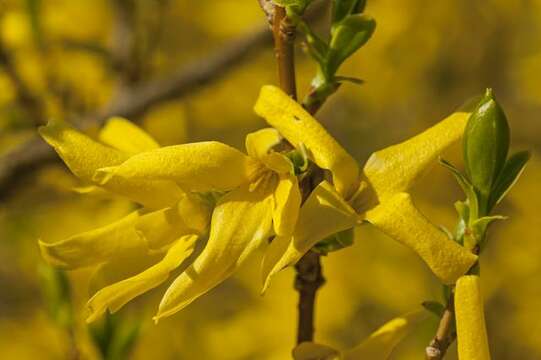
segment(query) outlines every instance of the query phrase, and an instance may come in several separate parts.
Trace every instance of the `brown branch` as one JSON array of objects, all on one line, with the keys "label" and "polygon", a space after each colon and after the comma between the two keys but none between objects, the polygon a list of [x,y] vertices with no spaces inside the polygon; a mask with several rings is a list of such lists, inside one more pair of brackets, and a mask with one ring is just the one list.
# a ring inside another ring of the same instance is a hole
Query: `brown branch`
[{"label": "brown branch", "polygon": [[[297,344],[307,341],[312,341],[314,336],[314,324],[315,302],[318,289],[324,284],[325,280],[322,274],[322,270],[319,254],[313,251],[309,251],[295,264],[296,274],[294,287],[299,293],[298,311]],[[294,45],[296,32],[296,28],[287,16],[284,8],[276,5],[272,6],[269,1],[259,0],[261,6],[268,18],[272,18],[271,27],[275,45],[275,51],[280,87],[295,100],[297,99],[295,68]],[[321,180],[321,170],[316,168],[306,177],[306,181],[301,185],[304,201]],[[318,3],[319,13],[326,8],[322,3]],[[317,111],[318,107],[310,110]]]},{"label": "brown branch", "polygon": [[275,6],[274,11],[272,28],[275,47],[275,53],[278,69],[279,82],[282,89],[295,100],[297,99],[296,88],[295,63],[294,50],[294,45],[296,32],[296,28],[287,16],[285,8],[279,6]]},{"label": "brown branch", "polygon": [[440,320],[436,334],[429,345],[426,349],[426,360],[439,360],[443,359],[449,347],[455,339],[456,335],[451,330],[455,320],[454,315],[454,296],[452,292],[448,300],[448,304],[444,311]]},{"label": "brown branch", "polygon": [[43,106],[40,100],[32,92],[27,86],[21,77],[16,67],[12,57],[0,42],[0,64],[14,87],[17,101],[21,107],[27,114],[33,124],[38,125],[42,125],[46,123],[46,120]]}]

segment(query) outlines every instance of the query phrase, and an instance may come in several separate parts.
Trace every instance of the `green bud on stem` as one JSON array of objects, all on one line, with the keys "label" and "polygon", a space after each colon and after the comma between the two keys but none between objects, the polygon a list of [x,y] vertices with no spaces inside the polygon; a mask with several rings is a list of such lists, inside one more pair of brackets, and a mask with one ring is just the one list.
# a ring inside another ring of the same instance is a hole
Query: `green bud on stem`
[{"label": "green bud on stem", "polygon": [[467,174],[479,196],[479,208],[480,216],[486,215],[488,208],[488,203],[491,191],[495,182],[504,166],[509,148],[509,128],[506,117],[503,110],[494,98],[493,93],[491,89],[487,89],[486,94],[472,113],[467,124],[464,136],[464,160]]}]

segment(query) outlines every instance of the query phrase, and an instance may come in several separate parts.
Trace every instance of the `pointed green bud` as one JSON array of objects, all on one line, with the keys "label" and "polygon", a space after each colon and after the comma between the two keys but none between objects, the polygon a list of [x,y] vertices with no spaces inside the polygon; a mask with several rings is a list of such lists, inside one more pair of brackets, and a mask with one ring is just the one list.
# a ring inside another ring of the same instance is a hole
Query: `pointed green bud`
[{"label": "pointed green bud", "polygon": [[488,205],[488,201],[492,188],[502,169],[505,163],[509,146],[509,128],[506,117],[503,110],[494,98],[493,93],[491,89],[487,89],[486,93],[471,115],[465,130],[464,139],[464,158],[467,174],[476,190],[480,193],[480,215],[486,215]]}]

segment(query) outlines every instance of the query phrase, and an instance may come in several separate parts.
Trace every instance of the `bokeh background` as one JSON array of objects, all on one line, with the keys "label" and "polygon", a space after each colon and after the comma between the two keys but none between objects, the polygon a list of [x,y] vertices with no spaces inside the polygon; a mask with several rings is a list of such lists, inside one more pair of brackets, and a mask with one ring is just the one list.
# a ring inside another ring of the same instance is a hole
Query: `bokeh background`
[{"label": "bokeh background", "polygon": [[[492,227],[488,246],[481,259],[483,293],[491,351],[494,359],[541,359],[541,252],[539,211],[541,175],[541,0],[464,0],[442,1],[412,0],[368,0],[367,12],[376,18],[378,25],[372,40],[342,67],[341,74],[365,79],[364,86],[344,85],[325,105],[317,117],[361,163],[375,150],[408,138],[440,120],[467,99],[491,86],[505,109],[512,128],[512,149],[531,149],[533,156],[521,179],[498,210],[511,218]],[[13,160],[12,152],[33,139],[38,118],[80,118],[104,108],[122,88],[144,85],[206,60],[232,48],[231,44],[263,30],[265,21],[256,0],[139,0],[132,3],[124,0],[1,0],[0,5],[0,115],[0,155],[5,163]],[[69,359],[75,339],[83,358],[100,358],[83,321],[82,309],[89,295],[90,269],[69,272],[76,321],[70,332],[51,319],[47,312],[37,239],[55,240],[111,222],[133,209],[133,205],[119,199],[78,194],[70,190],[77,182],[60,162],[47,159],[2,182],[0,206],[0,359]],[[121,311],[116,322],[141,325],[130,356],[135,359],[287,359],[294,342],[296,315],[296,293],[292,290],[293,270],[282,271],[264,297],[259,296],[259,263],[257,258],[247,263],[239,273],[180,313],[154,326],[151,320],[164,286],[137,300]],[[441,288],[434,276],[413,252],[367,226],[357,229],[355,245],[322,259],[327,283],[318,294],[316,340],[343,349],[354,345],[384,322],[419,305],[422,301],[441,298]],[[245,134],[265,125],[251,110],[261,85],[276,82],[273,53],[269,43],[261,40],[242,57],[212,76],[206,83],[145,107],[131,118],[155,136],[162,145],[212,139],[242,147]],[[415,190],[415,201],[434,222],[453,229],[456,218],[452,204],[463,197],[450,174],[437,165]],[[392,359],[420,359],[438,324],[434,316],[412,334],[394,351]],[[298,91],[305,94],[316,67],[298,46]],[[459,147],[445,156],[461,165]],[[128,2],[127,15],[117,5]],[[455,345],[446,358],[456,359]],[[324,16],[319,27],[324,30],[328,19]],[[86,125],[88,133],[95,133],[96,127]],[[121,32],[131,30],[131,39]]]}]

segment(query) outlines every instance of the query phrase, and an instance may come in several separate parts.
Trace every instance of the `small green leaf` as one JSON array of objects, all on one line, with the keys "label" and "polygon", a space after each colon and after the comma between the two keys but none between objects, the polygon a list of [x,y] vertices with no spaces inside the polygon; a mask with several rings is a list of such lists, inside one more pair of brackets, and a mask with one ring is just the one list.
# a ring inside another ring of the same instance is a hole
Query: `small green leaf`
[{"label": "small green leaf", "polygon": [[366,0],[333,0],[332,5],[332,22],[333,26],[341,21],[349,15],[363,12],[366,5]]},{"label": "small green leaf", "polygon": [[439,163],[451,171],[457,181],[463,190],[468,200],[468,222],[472,219],[476,219],[478,215],[478,210],[479,206],[478,195],[473,186],[467,178],[453,165],[447,161],[439,157]]},{"label": "small green leaf", "polygon": [[354,230],[355,229],[352,228],[336,233],[326,238],[315,245],[314,250],[324,255],[353,245],[354,241]]},{"label": "small green leaf", "polygon": [[501,201],[518,180],[524,169],[526,164],[530,158],[530,152],[526,151],[521,151],[509,157],[491,192],[489,204],[489,210]]},{"label": "small green leaf", "polygon": [[342,76],[335,76],[335,81],[340,82],[349,82],[358,85],[362,85],[364,82],[364,80],[358,78]]},{"label": "small green leaf", "polygon": [[342,63],[369,40],[375,30],[376,24],[375,20],[371,17],[367,15],[354,14],[347,17],[336,26],[331,32],[331,36],[330,47],[325,72],[326,78],[332,78]]},{"label": "small green leaf", "polygon": [[475,243],[470,247],[472,250],[475,245],[482,245],[482,244],[486,238],[486,233],[489,225],[495,221],[500,220],[506,220],[507,217],[499,215],[495,215],[493,216],[488,216],[482,217],[474,221],[470,227],[471,234],[473,239]]},{"label": "small green leaf", "polygon": [[487,89],[486,94],[471,115],[465,130],[464,137],[464,159],[466,167],[466,172],[472,183],[480,195],[480,215],[486,215],[488,211],[488,200],[493,185],[500,173],[505,163],[509,146],[509,128],[506,117],[503,110],[494,98],[493,93],[491,89]]},{"label": "small green leaf", "polygon": [[307,47],[310,55],[320,64],[320,67],[325,67],[328,52],[329,48],[327,44],[313,32],[311,28],[303,21],[299,21],[298,26],[299,30],[305,34]]},{"label": "small green leaf", "polygon": [[439,319],[442,317],[445,310],[445,306],[442,304],[436,301],[424,301],[422,304],[423,307],[431,313],[433,314]]}]

